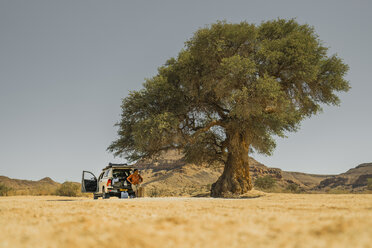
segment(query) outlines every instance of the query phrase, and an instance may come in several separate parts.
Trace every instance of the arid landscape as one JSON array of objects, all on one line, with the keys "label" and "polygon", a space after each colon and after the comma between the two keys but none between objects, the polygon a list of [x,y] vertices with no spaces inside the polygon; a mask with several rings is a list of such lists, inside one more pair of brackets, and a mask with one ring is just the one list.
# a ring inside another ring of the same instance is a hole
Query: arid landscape
[{"label": "arid landscape", "polygon": [[[221,174],[223,170],[223,165],[218,163],[213,165],[198,165],[187,163],[182,159],[182,155],[174,151],[171,151],[161,156],[155,160],[147,160],[140,161],[135,164],[136,168],[140,169],[145,181],[144,185],[148,196],[204,196],[209,194],[211,184],[215,182]],[[278,168],[273,168],[257,161],[253,158],[250,158],[250,173],[256,188],[256,183],[258,178],[268,177],[273,179],[275,184],[272,188],[264,190],[272,192],[288,192],[297,193],[301,192],[314,193],[358,193],[365,192],[372,189],[368,180],[372,180],[372,163],[364,163],[348,170],[347,172],[336,175],[322,175],[284,171]]]},{"label": "arid landscape", "polygon": [[[133,166],[139,169],[144,179],[145,195],[149,197],[192,197],[209,196],[211,185],[216,181],[223,171],[223,165],[218,163],[213,165],[203,164],[198,165],[190,163],[184,161],[181,154],[175,151],[170,151],[155,159],[149,160],[140,160]],[[259,162],[250,157],[250,169],[251,177],[256,188],[267,192],[288,193],[372,193],[372,163],[364,163],[356,166],[343,173],[336,175],[322,175],[284,171],[278,168],[273,168]],[[5,192],[0,188],[0,195],[62,195],[55,192],[62,187],[61,183],[53,181],[50,177],[46,177],[37,181],[13,179],[0,175],[0,184],[9,190]],[[272,187],[268,188],[260,188],[257,179],[267,177],[271,179],[273,183]],[[72,182],[75,186],[76,194],[67,196],[82,196],[79,182]],[[95,171],[97,177],[100,171]]]},{"label": "arid landscape", "polygon": [[[365,163],[338,175],[316,175],[297,172],[289,172],[266,166],[250,158],[251,174],[256,189],[235,199],[209,198],[210,186],[222,172],[222,165],[197,165],[184,162],[179,154],[170,152],[155,160],[141,161],[135,164],[144,178],[145,198],[129,199],[120,199],[116,198],[93,200],[91,194],[81,194],[79,182],[69,183],[72,188],[66,188],[75,197],[55,196],[61,194],[64,185],[47,178],[36,181],[13,179],[0,175],[0,183],[9,190],[4,197],[0,197],[0,247],[155,247],[366,247],[371,247],[372,239],[372,198],[370,180],[372,173],[372,163]],[[264,190],[257,187],[259,179],[270,177],[275,185]],[[288,186],[295,186],[296,191],[284,192],[288,191]]]},{"label": "arid landscape", "polygon": [[0,1],[0,248],[279,248],[372,248],[372,185],[371,126],[372,86],[370,78],[372,32],[368,32],[372,24],[372,1],[139,1],[66,1]]},{"label": "arid landscape", "polygon": [[327,194],[280,194],[266,193],[244,199],[184,198],[156,198],[95,200],[84,198],[74,198],[51,196],[16,196],[0,198],[0,247],[168,247],[366,247],[371,247],[372,239],[372,194],[331,195]]},{"label": "arid landscape", "polygon": [[[135,167],[140,169],[144,178],[145,198],[129,199],[117,199],[117,198],[93,200],[91,194],[80,194],[80,183],[75,182],[71,196],[85,196],[83,197],[67,197],[59,196],[64,185],[47,178],[36,181],[13,179],[0,175],[0,183],[10,189],[6,196],[0,198],[0,247],[137,247],[371,247],[372,239],[372,196],[369,183],[372,173],[372,163],[365,163],[338,175],[316,175],[297,172],[287,172],[280,169],[268,167],[251,158],[251,175],[256,187],[260,178],[269,177],[275,182],[274,186],[263,191],[259,187],[236,199],[209,198],[210,186],[222,172],[222,165],[198,165],[185,163],[179,153],[171,152],[154,160],[138,162]],[[296,192],[284,193],[289,186],[296,186]]]},{"label": "arid landscape", "polygon": [[[61,194],[66,183],[62,184],[55,182],[50,178],[44,178],[38,181],[22,180],[0,176],[0,183],[9,190],[4,197],[0,197],[0,247],[184,247],[371,247],[372,239],[372,196],[369,183],[372,173],[372,163],[365,163],[338,175],[316,175],[297,172],[288,172],[266,166],[251,158],[251,175],[254,183],[258,185],[259,178],[269,177],[275,182],[274,186],[265,192],[255,189],[237,199],[222,199],[209,197],[210,186],[222,172],[222,165],[198,165],[185,163],[179,154],[171,152],[155,160],[143,161],[138,162],[135,167],[140,169],[145,181],[145,198],[131,199],[117,199],[117,198],[93,200],[91,194],[80,194],[80,183],[69,183],[70,188],[65,188],[71,195],[85,197],[67,197],[55,196]],[[296,192],[284,193],[289,185],[296,185]]]}]

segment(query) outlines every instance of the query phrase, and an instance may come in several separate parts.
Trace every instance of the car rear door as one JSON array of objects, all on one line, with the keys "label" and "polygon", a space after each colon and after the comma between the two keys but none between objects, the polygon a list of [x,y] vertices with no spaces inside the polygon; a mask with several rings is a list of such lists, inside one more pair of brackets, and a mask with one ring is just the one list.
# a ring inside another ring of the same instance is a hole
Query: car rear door
[{"label": "car rear door", "polygon": [[84,192],[88,192],[93,193],[97,192],[98,184],[97,178],[96,178],[94,174],[88,171],[83,171],[82,176],[82,186],[81,191]]}]

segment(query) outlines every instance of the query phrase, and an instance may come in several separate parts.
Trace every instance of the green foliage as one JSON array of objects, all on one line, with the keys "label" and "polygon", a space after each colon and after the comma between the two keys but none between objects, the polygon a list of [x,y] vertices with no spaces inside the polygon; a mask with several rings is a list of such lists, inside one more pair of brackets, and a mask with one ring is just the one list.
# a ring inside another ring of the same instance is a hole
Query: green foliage
[{"label": "green foliage", "polygon": [[68,196],[72,197],[81,196],[80,189],[80,187],[78,183],[70,182],[67,181],[60,185],[60,186],[56,191],[56,195],[63,196]]},{"label": "green foliage", "polygon": [[367,178],[367,188],[368,190],[372,190],[372,178]]},{"label": "green foliage", "polygon": [[276,183],[276,180],[272,177],[268,175],[265,176],[257,178],[254,182],[255,187],[262,189],[270,189],[274,187]]},{"label": "green foliage", "polygon": [[332,194],[347,194],[351,193],[351,191],[342,187],[335,187],[337,188],[332,188],[327,191],[327,193]]},{"label": "green foliage", "polygon": [[298,185],[294,183],[291,183],[286,186],[286,191],[288,191],[292,193],[300,193],[301,191]]},{"label": "green foliage", "polygon": [[9,192],[12,191],[12,188],[10,188],[1,183],[0,184],[0,196],[8,196]]},{"label": "green foliage", "polygon": [[[349,84],[344,78],[348,68],[336,55],[327,56],[327,49],[318,38],[313,28],[306,24],[302,25],[293,20],[278,19],[255,25],[244,22],[236,24],[218,22],[197,31],[176,58],[172,58],[158,69],[158,74],[145,82],[142,90],[131,92],[122,102],[122,115],[118,127],[118,139],[107,148],[117,156],[123,156],[132,161],[157,155],[162,151],[170,149],[182,149],[189,162],[218,161],[225,162],[229,153],[239,146],[264,154],[271,154],[276,145],[273,136],[285,137],[285,132],[296,131],[303,119],[318,113],[321,109],[321,104],[338,105],[340,100],[335,93],[349,90]],[[239,142],[232,142],[232,137],[239,137]]]}]

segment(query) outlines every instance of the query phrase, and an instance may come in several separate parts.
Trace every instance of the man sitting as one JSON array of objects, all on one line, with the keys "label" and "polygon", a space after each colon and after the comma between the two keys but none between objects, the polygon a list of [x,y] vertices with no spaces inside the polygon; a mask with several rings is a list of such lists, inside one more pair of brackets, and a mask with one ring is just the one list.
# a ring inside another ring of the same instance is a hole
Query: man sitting
[{"label": "man sitting", "polygon": [[138,189],[140,185],[143,181],[143,179],[139,173],[138,169],[135,169],[133,173],[134,174],[132,174],[126,179],[132,184],[132,188],[135,193],[136,197],[138,196]]}]

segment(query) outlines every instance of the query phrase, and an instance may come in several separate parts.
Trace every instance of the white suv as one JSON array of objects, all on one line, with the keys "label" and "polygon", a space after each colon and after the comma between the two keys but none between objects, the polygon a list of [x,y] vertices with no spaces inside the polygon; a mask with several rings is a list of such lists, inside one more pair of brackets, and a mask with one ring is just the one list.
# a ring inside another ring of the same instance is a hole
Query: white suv
[{"label": "white suv", "polygon": [[135,197],[135,194],[131,186],[131,184],[127,179],[128,176],[131,175],[133,168],[132,166],[125,164],[115,164],[109,163],[109,165],[102,170],[102,172],[97,179],[95,175],[91,172],[87,171],[83,171],[82,178],[82,186],[81,191],[93,193],[93,198],[98,199],[101,195],[103,199],[107,199],[111,196],[116,196],[120,198],[121,192],[125,191],[128,192],[129,197]]}]

